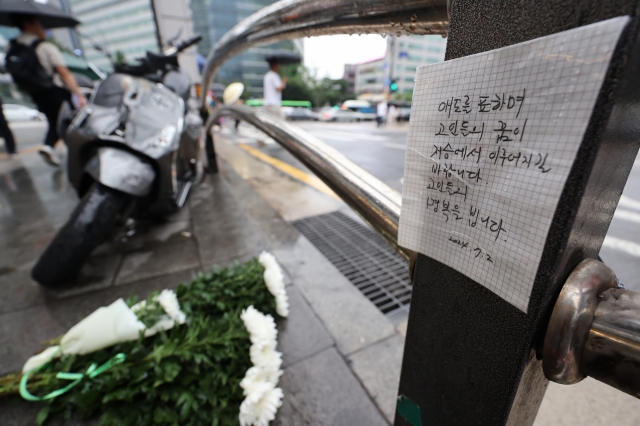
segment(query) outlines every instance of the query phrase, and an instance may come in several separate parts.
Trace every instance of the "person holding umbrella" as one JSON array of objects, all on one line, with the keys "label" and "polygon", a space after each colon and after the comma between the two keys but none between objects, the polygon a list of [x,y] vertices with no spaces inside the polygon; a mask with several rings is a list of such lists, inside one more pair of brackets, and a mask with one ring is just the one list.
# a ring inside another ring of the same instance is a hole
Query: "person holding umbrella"
[{"label": "person holding umbrella", "polygon": [[47,118],[49,126],[43,145],[39,151],[45,161],[51,165],[58,166],[60,162],[52,148],[59,138],[57,130],[57,118],[62,102],[70,102],[72,92],[79,107],[86,105],[86,99],[73,75],[67,67],[58,48],[52,43],[45,41],[46,37],[45,28],[72,27],[79,23],[76,19],[51,5],[34,2],[33,0],[1,0],[0,5],[0,25],[10,25],[18,27],[21,31],[21,35],[12,41],[6,56],[6,67],[17,85],[29,93],[37,107]]},{"label": "person holding umbrella", "polygon": [[292,52],[285,51],[281,52],[276,52],[271,54],[266,57],[266,61],[268,62],[270,69],[264,77],[264,104],[266,111],[281,118],[281,113],[282,91],[286,88],[287,76],[281,78],[279,74],[280,64],[285,65],[299,63],[301,60],[300,56]]}]

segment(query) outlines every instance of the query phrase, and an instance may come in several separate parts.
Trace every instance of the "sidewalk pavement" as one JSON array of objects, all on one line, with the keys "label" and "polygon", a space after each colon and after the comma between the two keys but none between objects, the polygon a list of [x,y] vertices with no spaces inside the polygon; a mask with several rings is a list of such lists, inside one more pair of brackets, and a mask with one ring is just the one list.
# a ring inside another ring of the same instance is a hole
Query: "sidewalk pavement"
[{"label": "sidewalk pavement", "polygon": [[[288,223],[305,216],[346,208],[343,204],[290,178],[239,149],[229,134],[216,139],[221,158],[221,172],[193,189],[186,207],[163,224],[140,224],[136,234],[124,241],[119,238],[97,249],[72,287],[56,292],[44,291],[30,280],[29,272],[38,256],[76,205],[77,199],[63,172],[51,169],[34,154],[0,162],[0,328],[0,375],[20,369],[26,359],[41,348],[40,343],[59,335],[97,308],[134,293],[144,298],[151,291],[174,287],[189,280],[199,270],[248,259],[267,249],[275,255],[285,271],[291,310],[289,319],[279,322],[279,350],[283,352],[284,372],[279,385],[286,394],[275,423],[282,426],[309,425],[387,425],[393,422],[395,403],[404,339],[402,332],[407,323],[383,315],[305,238]],[[638,401],[593,380],[573,387],[551,386],[535,425],[640,425],[640,405]],[[33,403],[0,401],[0,425],[33,425],[39,406]],[[96,422],[75,420],[67,425],[90,425]]]},{"label": "sidewalk pavement", "polygon": [[[285,270],[291,307],[290,318],[279,323],[279,350],[283,352],[284,372],[280,382],[286,396],[275,425],[387,425],[393,417],[403,338],[392,323],[365,298],[303,237],[288,223],[244,180],[223,161],[220,175],[207,177],[205,182],[194,189],[185,208],[164,224],[141,224],[137,233],[126,241],[117,240],[99,247],[72,287],[59,291],[45,291],[30,280],[29,273],[36,259],[75,206],[77,199],[63,172],[49,168],[36,155],[23,155],[18,159],[0,161],[0,287],[0,375],[20,369],[26,359],[41,348],[41,342],[60,335],[92,311],[117,299],[135,293],[142,297],[152,291],[175,287],[189,280],[200,269],[249,259],[264,250],[272,251]],[[22,401],[0,401],[1,424],[5,426],[34,424],[39,405]],[[76,425],[95,424],[91,421],[75,421]]]}]

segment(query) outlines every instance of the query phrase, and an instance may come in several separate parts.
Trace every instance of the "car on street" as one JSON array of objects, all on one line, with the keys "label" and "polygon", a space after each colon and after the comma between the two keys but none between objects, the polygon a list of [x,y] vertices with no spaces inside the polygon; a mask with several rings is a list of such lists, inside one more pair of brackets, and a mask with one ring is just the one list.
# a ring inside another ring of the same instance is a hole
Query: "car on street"
[{"label": "car on street", "polygon": [[7,121],[11,122],[22,121],[42,121],[47,120],[45,116],[37,110],[23,105],[15,104],[3,104],[2,106],[4,115]]},{"label": "car on street", "polygon": [[398,110],[396,117],[396,121],[398,122],[402,122],[404,121],[408,122],[410,119],[411,107],[400,107]]},{"label": "car on street", "polygon": [[348,100],[342,103],[341,108],[350,110],[356,112],[360,114],[360,119],[366,121],[371,121],[375,120],[377,115],[376,110],[368,101],[362,100]]},{"label": "car on street", "polygon": [[283,107],[282,110],[284,115],[287,120],[294,121],[308,120],[313,121],[319,121],[318,115],[314,112],[307,108],[301,107]]},{"label": "car on street", "polygon": [[323,121],[327,121],[336,122],[341,121],[348,122],[361,121],[364,119],[361,113],[353,111],[349,109],[345,109],[326,107],[320,110],[319,119]]}]

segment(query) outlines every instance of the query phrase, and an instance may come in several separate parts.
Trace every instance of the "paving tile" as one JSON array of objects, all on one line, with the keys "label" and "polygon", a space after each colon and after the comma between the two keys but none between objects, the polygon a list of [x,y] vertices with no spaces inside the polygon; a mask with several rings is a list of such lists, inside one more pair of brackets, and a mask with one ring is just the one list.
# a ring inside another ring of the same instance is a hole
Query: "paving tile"
[{"label": "paving tile", "polygon": [[102,256],[91,256],[82,268],[78,276],[63,289],[58,291],[50,291],[49,293],[59,298],[63,298],[94,291],[108,287],[112,285],[122,261],[123,256],[119,254]]},{"label": "paving tile", "polygon": [[18,310],[44,302],[45,294],[42,288],[31,279],[29,270],[23,271],[16,271],[0,275],[0,314]]},{"label": "paving tile", "polygon": [[333,342],[327,331],[306,302],[301,296],[299,290],[294,286],[290,286],[287,290],[290,306],[290,313],[287,319],[278,321],[278,351],[282,352],[283,356],[283,365],[286,367],[332,346]]},{"label": "paving tile", "polygon": [[212,176],[195,190],[190,201],[192,215],[194,235],[198,241],[202,264],[207,269],[215,264],[223,265],[233,260],[245,261],[265,250],[269,250],[268,242],[252,220],[241,210],[230,191],[220,176]]},{"label": "paving tile", "polygon": [[[36,426],[35,419],[42,405],[41,403],[25,401],[18,397],[7,400],[0,401],[0,409],[2,413],[2,426]],[[85,420],[78,418],[73,418],[66,421],[61,419],[51,420],[46,423],[46,426],[93,426],[98,424],[98,419],[91,419]]]},{"label": "paving tile", "polygon": [[283,244],[295,242],[299,235],[298,231],[294,228],[278,214],[274,208],[262,197],[257,192],[248,182],[238,175],[228,163],[222,161],[221,166],[221,170],[225,180],[231,189],[234,197],[244,210],[254,221],[267,238],[270,244],[275,247]]},{"label": "paving tile", "polygon": [[58,318],[46,305],[42,304],[27,309],[0,315],[0,374],[6,374],[21,369],[27,359],[35,353],[43,349],[41,343],[61,335],[67,330],[60,322]]},{"label": "paving tile", "polygon": [[367,299],[304,237],[300,237],[293,247],[275,249],[274,253],[284,268],[290,275],[293,282],[316,313],[336,343],[339,351],[346,355],[393,335],[395,331],[393,324]]},{"label": "paving tile", "polygon": [[194,238],[184,238],[183,242],[178,242],[171,244],[162,243],[152,244],[146,244],[144,248],[139,251],[128,253],[125,256],[115,282],[116,286],[152,277],[159,276],[170,273],[195,268],[200,268],[200,263],[197,245]]},{"label": "paving tile", "polygon": [[284,393],[283,405],[278,412],[274,425],[279,426],[294,426],[303,425],[326,426],[367,426],[388,425],[387,421],[382,416],[335,349],[330,348],[310,358],[286,368],[279,384]]},{"label": "paving tile", "polygon": [[405,338],[399,334],[391,338],[368,347],[348,357],[351,368],[369,394],[374,400],[389,422],[393,422],[395,415],[397,394],[401,368],[404,343]]},{"label": "paving tile", "polygon": [[129,244],[137,240],[140,240],[145,243],[154,242],[165,242],[179,240],[184,237],[183,233],[187,232],[192,234],[192,230],[190,217],[183,215],[179,215],[183,218],[179,220],[177,217],[170,217],[165,221],[161,222],[157,221],[139,221],[136,225],[136,233],[128,239]]},{"label": "paving tile", "polygon": [[550,382],[534,423],[534,426],[636,426],[640,425],[640,400],[633,397],[594,379],[588,377],[575,385],[562,385]]}]

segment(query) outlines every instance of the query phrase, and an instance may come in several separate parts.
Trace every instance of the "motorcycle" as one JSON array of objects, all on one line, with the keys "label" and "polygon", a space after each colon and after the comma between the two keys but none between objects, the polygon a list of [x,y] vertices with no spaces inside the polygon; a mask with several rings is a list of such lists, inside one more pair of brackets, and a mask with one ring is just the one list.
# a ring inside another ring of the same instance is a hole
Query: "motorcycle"
[{"label": "motorcycle", "polygon": [[127,218],[164,217],[176,212],[184,205],[191,187],[202,174],[201,154],[203,123],[195,99],[191,99],[191,82],[186,72],[180,69],[177,56],[181,51],[199,42],[202,37],[196,36],[173,45],[162,53],[147,52],[137,65],[122,64],[96,86],[87,105],[76,112],[66,106],[61,110],[58,125],[68,150],[68,177],[81,199],[69,219],[42,254],[32,270],[32,278],[42,286],[53,288],[61,286],[75,277],[94,249],[108,237],[116,223],[125,223]]}]

